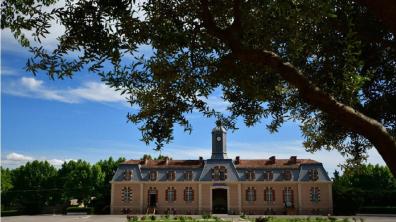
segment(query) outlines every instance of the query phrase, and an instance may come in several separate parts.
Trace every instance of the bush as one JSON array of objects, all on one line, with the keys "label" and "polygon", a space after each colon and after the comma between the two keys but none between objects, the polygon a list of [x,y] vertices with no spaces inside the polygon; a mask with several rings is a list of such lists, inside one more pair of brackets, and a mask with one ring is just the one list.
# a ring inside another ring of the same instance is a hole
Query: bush
[{"label": "bush", "polygon": [[2,209],[1,214],[2,217],[11,216],[16,216],[21,214],[16,210],[9,210],[3,211]]},{"label": "bush", "polygon": [[213,216],[209,213],[204,213],[203,215],[202,213],[202,218],[205,219],[211,219],[212,217]]},{"label": "bush", "polygon": [[255,222],[266,222],[270,221],[270,218],[266,217],[261,217],[261,216],[257,218],[256,217]]},{"label": "bush", "polygon": [[66,213],[83,213],[92,214],[93,212],[93,208],[89,207],[81,208],[83,207],[69,207],[66,209]]},{"label": "bush", "polygon": [[360,209],[359,213],[372,214],[396,214],[396,206],[382,207],[384,206],[365,206]]},{"label": "bush", "polygon": [[136,216],[127,215],[127,221],[130,222],[135,222],[139,220],[140,219]]},{"label": "bush", "polygon": [[153,222],[154,221],[156,220],[156,216],[155,215],[151,215],[150,218]]},{"label": "bush", "polygon": [[146,220],[146,216],[142,216],[140,219],[141,221],[145,221]]}]

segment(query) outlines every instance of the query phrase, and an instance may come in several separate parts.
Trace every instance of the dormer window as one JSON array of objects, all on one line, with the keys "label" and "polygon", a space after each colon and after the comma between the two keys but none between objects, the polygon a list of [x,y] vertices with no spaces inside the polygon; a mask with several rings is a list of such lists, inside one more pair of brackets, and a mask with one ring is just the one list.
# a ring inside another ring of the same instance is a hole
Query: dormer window
[{"label": "dormer window", "polygon": [[156,181],[157,179],[157,172],[155,171],[150,171],[149,176],[151,181]]},{"label": "dormer window", "polygon": [[290,170],[287,170],[283,172],[283,179],[287,181],[291,180],[292,178],[292,174]]},{"label": "dormer window", "polygon": [[123,171],[123,180],[128,181],[130,181],[132,178],[132,171],[128,169],[127,169]]},{"label": "dormer window", "polygon": [[255,172],[252,170],[247,170],[245,174],[246,178],[246,180],[253,181],[251,180],[255,180]]},{"label": "dormer window", "polygon": [[227,169],[223,166],[217,166],[212,169],[212,179],[215,180],[226,180],[227,178]]},{"label": "dormer window", "polygon": [[309,179],[312,181],[315,181],[319,179],[318,172],[318,170],[316,169],[312,169],[308,171],[309,175]]},{"label": "dormer window", "polygon": [[264,180],[268,181],[272,181],[273,179],[273,172],[271,171],[266,171],[264,174]]},{"label": "dormer window", "polygon": [[167,174],[167,180],[172,181],[176,180],[175,179],[175,171],[168,171]]},{"label": "dormer window", "polygon": [[192,175],[193,177],[192,172],[193,171],[186,171],[184,174],[184,179],[187,181],[191,181],[192,179]]}]

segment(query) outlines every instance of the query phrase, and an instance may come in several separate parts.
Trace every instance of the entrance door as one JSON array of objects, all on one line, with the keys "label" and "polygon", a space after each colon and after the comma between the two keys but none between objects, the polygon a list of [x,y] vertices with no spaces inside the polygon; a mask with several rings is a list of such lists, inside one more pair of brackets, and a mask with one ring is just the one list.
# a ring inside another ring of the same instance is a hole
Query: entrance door
[{"label": "entrance door", "polygon": [[212,213],[215,214],[226,214],[228,213],[227,196],[227,189],[223,189],[219,188],[221,189],[213,189],[212,192]]},{"label": "entrance door", "polygon": [[157,203],[157,194],[155,193],[150,193],[149,196],[149,206],[152,207],[156,207]]}]

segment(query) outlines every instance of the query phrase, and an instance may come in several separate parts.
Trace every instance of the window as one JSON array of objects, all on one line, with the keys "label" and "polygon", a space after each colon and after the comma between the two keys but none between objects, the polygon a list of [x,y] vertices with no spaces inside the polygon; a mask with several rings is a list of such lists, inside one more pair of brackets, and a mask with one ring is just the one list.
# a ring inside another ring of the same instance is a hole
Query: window
[{"label": "window", "polygon": [[273,179],[273,175],[272,171],[266,171],[264,174],[264,180],[268,181],[272,181]]},{"label": "window", "polygon": [[275,201],[275,192],[272,187],[267,187],[264,191],[264,200],[269,204],[270,204]]},{"label": "window", "polygon": [[288,181],[289,180],[293,179],[292,178],[292,174],[290,170],[287,170],[283,172],[283,179]]},{"label": "window", "polygon": [[309,179],[313,181],[315,181],[319,179],[318,174],[318,170],[316,169],[311,169],[308,171],[309,177]]},{"label": "window", "polygon": [[176,200],[176,191],[174,187],[168,187],[168,189],[166,191],[165,200],[171,202]]},{"label": "window", "polygon": [[191,181],[192,179],[192,171],[186,171],[184,174],[184,179],[188,181]]},{"label": "window", "polygon": [[175,181],[175,171],[168,171],[167,174],[167,180],[173,181],[174,179]]},{"label": "window", "polygon": [[124,180],[128,181],[132,179],[132,171],[128,169],[127,169],[123,171],[123,180]]},{"label": "window", "polygon": [[156,181],[157,179],[157,172],[155,171],[150,171],[150,175],[149,173],[150,177],[151,182],[152,181]]},{"label": "window", "polygon": [[293,207],[293,189],[292,191],[291,187],[285,187],[283,191],[283,201],[286,208],[290,208]]},{"label": "window", "polygon": [[248,170],[247,172],[246,170],[245,177],[246,175],[246,180],[250,180],[249,181],[255,180],[255,172],[252,170]]},{"label": "window", "polygon": [[246,191],[246,201],[253,202],[251,201],[256,201],[256,191],[254,187],[248,187],[248,189]]},{"label": "window", "polygon": [[186,187],[184,191],[184,200],[187,201],[193,201],[194,199],[194,192],[192,188],[193,187]]},{"label": "window", "polygon": [[132,191],[130,187],[123,187],[122,190],[122,198],[121,198],[123,203],[130,203],[128,202],[132,201]]},{"label": "window", "polygon": [[212,169],[212,179],[215,180],[226,180],[227,178],[227,169],[223,166],[217,166]]},{"label": "window", "polygon": [[319,187],[311,187],[310,191],[311,201],[316,203],[320,201],[320,191]]}]

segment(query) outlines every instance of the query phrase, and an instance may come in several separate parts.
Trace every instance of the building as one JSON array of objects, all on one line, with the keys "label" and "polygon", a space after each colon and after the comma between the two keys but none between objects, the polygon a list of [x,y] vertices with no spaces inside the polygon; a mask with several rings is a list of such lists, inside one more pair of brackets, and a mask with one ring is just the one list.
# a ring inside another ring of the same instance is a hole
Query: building
[{"label": "building", "polygon": [[204,160],[201,156],[195,160],[172,160],[168,159],[162,160],[130,160],[120,164],[111,182],[111,214],[118,214],[126,213],[133,214],[155,213],[160,214],[202,214],[206,213],[237,214],[243,213],[250,214],[332,214],[332,183],[320,162],[308,159],[299,159],[295,156],[291,156],[290,159],[276,159],[275,155],[267,159],[245,159],[238,157],[231,159],[227,158],[226,133],[224,127],[218,126],[212,130],[212,158]]}]

